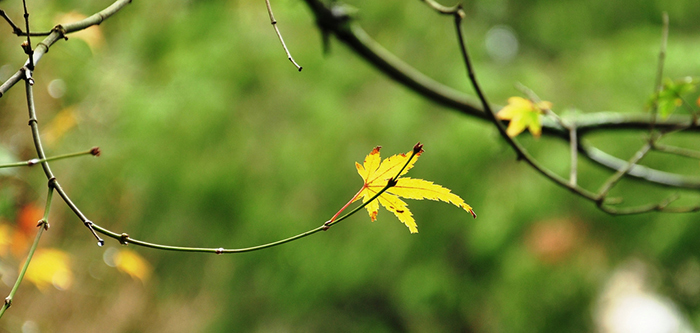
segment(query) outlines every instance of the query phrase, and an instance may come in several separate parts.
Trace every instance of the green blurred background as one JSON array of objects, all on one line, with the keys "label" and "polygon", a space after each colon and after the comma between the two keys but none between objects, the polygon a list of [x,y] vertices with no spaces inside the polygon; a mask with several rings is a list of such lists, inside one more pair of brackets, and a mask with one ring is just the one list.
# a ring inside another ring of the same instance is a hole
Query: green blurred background
[{"label": "green blurred background", "polygon": [[[98,41],[74,37],[54,45],[35,70],[38,115],[42,129],[57,131],[46,147],[49,155],[100,147],[104,153],[97,159],[85,157],[51,164],[60,182],[90,219],[111,230],[158,243],[229,248],[252,246],[286,237],[317,227],[335,213],[363,184],[354,167],[374,146],[383,145],[382,156],[409,151],[419,140],[427,151],[409,175],[442,184],[464,198],[480,216],[475,220],[455,206],[427,201],[409,201],[421,233],[413,235],[391,214],[381,210],[375,224],[362,212],[324,233],[264,251],[235,255],[182,254],[132,247],[153,266],[153,275],[146,281],[135,280],[104,263],[104,252],[121,245],[111,239],[101,249],[75,216],[55,197],[50,230],[41,245],[69,251],[75,280],[70,290],[40,290],[25,282],[0,327],[11,332],[585,332],[620,332],[613,329],[641,323],[645,329],[658,327],[644,319],[655,318],[682,333],[700,325],[700,214],[650,214],[614,218],[540,176],[516,158],[489,124],[440,107],[394,83],[334,39],[326,56],[309,8],[300,0],[273,1],[272,6],[289,49],[304,69],[300,74],[287,60],[270,24],[264,1],[135,1],[99,27]],[[503,104],[509,96],[520,95],[514,84],[520,81],[554,104],[556,112],[641,112],[653,88],[661,31],[661,12],[668,11],[671,23],[665,76],[700,76],[700,7],[695,0],[550,1],[482,0],[465,3],[467,38],[483,88],[494,103]],[[455,41],[452,20],[434,13],[418,0],[408,1],[349,1],[366,31],[399,57],[439,81],[471,94]],[[0,99],[0,142],[3,158],[18,160],[34,158],[22,85],[17,85]],[[14,224],[20,207],[33,202],[43,205],[46,181],[39,167],[6,172],[0,182],[0,213],[4,222]],[[104,0],[29,0],[33,29],[50,29],[65,13],[93,14],[111,3]],[[523,142],[547,165],[564,175],[569,171],[567,145],[551,139],[522,137]],[[24,63],[19,39],[0,23],[0,79],[4,80]],[[642,144],[643,132],[627,132],[620,135],[601,134],[588,139],[625,160]],[[662,199],[670,190],[625,180],[613,194],[627,197],[630,204]],[[487,37],[495,26],[518,40],[518,52],[506,57],[487,53]],[[654,166],[698,176],[699,162],[654,155],[649,160]],[[610,173],[582,160],[580,182],[594,191]],[[21,2],[4,0],[0,7],[18,22],[21,18]],[[676,144],[698,148],[697,137],[679,136]],[[62,130],[57,116],[69,113],[75,124]],[[683,203],[698,202],[700,194],[686,191]],[[50,83],[58,84],[58,92],[49,93]]]}]

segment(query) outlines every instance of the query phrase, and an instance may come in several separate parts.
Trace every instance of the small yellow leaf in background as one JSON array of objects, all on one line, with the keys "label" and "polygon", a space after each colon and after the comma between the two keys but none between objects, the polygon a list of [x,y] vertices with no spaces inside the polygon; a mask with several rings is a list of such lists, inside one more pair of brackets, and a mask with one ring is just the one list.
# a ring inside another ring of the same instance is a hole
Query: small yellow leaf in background
[{"label": "small yellow leaf in background", "polygon": [[44,248],[46,249],[37,249],[26,273],[25,278],[38,287],[41,291],[45,291],[48,286],[51,285],[60,290],[66,290],[71,286],[73,279],[73,275],[70,266],[70,258],[68,254],[58,249]]},{"label": "small yellow leaf in background", "polygon": [[13,228],[9,225],[2,223],[4,224],[0,224],[0,257],[5,258],[8,253],[8,248],[12,242],[12,236],[14,232]]},{"label": "small yellow leaf in background", "polygon": [[544,110],[551,109],[552,103],[545,101],[535,103],[527,99],[519,97],[512,97],[508,99],[508,105],[503,108],[498,112],[497,117],[500,119],[510,121],[507,129],[508,136],[515,137],[527,128],[535,138],[540,136],[542,127],[540,117]]},{"label": "small yellow leaf in background", "polygon": [[47,126],[46,130],[42,134],[45,143],[50,146],[57,142],[62,137],[77,124],[77,117],[74,107],[67,107],[57,113]]},{"label": "small yellow leaf in background", "polygon": [[[410,178],[398,178],[396,185],[389,188],[376,199],[365,206],[372,221],[376,220],[380,204],[395,215],[403,223],[408,227],[411,233],[418,233],[417,225],[407,205],[400,197],[419,200],[425,199],[434,200],[439,200],[450,203],[462,208],[476,217],[474,210],[458,196],[454,194],[448,189],[429,181]],[[363,164],[356,163],[357,171],[364,181],[363,188],[350,202],[358,201],[362,197],[363,203],[367,202],[386,186],[389,179],[396,177],[403,175],[409,171],[423,152],[422,145],[417,145],[419,150],[413,158],[406,164],[413,151],[404,154],[394,155],[381,161],[379,151],[381,147],[375,147],[365,159]],[[398,176],[397,174],[405,164],[406,166]]]},{"label": "small yellow leaf in background", "polygon": [[140,281],[145,282],[149,279],[152,269],[149,263],[137,253],[131,250],[126,249],[122,249],[115,253],[113,259],[115,267],[119,270],[130,275],[132,278],[142,280]]}]

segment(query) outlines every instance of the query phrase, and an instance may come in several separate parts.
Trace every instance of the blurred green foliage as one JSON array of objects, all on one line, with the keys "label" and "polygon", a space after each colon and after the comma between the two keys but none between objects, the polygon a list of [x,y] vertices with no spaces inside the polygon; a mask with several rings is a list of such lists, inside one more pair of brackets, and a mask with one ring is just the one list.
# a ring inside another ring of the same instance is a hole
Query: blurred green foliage
[{"label": "blurred green foliage", "polygon": [[[411,202],[421,233],[412,236],[389,212],[381,211],[375,224],[362,212],[324,233],[265,251],[229,256],[172,253],[136,248],[154,267],[155,277],[143,284],[107,266],[89,233],[64,205],[55,203],[45,244],[70,251],[77,280],[71,290],[41,293],[26,283],[0,326],[14,332],[31,320],[43,331],[294,332],[587,332],[597,330],[599,300],[613,272],[635,259],[645,263],[650,289],[672,299],[689,322],[700,326],[700,272],[692,269],[700,263],[699,214],[611,217],[518,163],[491,126],[435,105],[387,79],[335,40],[328,55],[323,56],[320,33],[303,1],[273,1],[272,6],[289,49],[305,70],[300,73],[287,61],[261,1],[170,1],[136,1],[99,26],[105,43],[95,50],[78,37],[56,44],[37,67],[35,86],[42,130],[63,109],[73,106],[78,124],[46,149],[50,155],[100,146],[104,155],[53,163],[54,172],[73,199],[93,221],[112,230],[157,243],[231,248],[258,245],[317,227],[335,213],[362,185],[353,165],[379,144],[387,155],[406,151],[420,140],[427,151],[409,175],[445,185],[464,198],[480,215],[476,221],[456,207],[434,202]],[[467,37],[483,87],[495,104],[520,93],[513,86],[520,81],[554,104],[556,110],[640,112],[652,92],[661,33],[661,11],[668,11],[671,20],[666,72],[669,77],[700,76],[700,9],[695,0],[550,1],[481,0],[465,3]],[[365,29],[389,50],[441,82],[470,93],[450,20],[433,13],[419,1],[349,1]],[[3,154],[24,160],[34,157],[22,88],[19,84],[0,99],[0,142]],[[0,217],[13,223],[18,206],[45,198],[45,180],[39,168],[17,170],[1,179]],[[34,29],[50,29],[60,13],[76,11],[87,16],[107,6],[110,1],[42,0],[28,2]],[[484,50],[484,34],[495,25],[509,25],[521,43],[518,56],[508,63],[493,61]],[[563,175],[568,171],[568,147],[553,139],[523,139],[536,156]],[[3,23],[0,27],[0,79],[5,80],[23,61],[18,39]],[[627,160],[642,142],[642,132],[615,136],[601,134],[589,139],[603,149]],[[613,192],[640,203],[665,197],[668,190],[626,180]],[[654,166],[698,176],[698,161],[667,162],[666,156],[649,156]],[[581,160],[581,183],[595,190],[610,173]],[[65,81],[66,93],[57,99],[48,95],[47,86],[55,78]],[[22,7],[16,2],[3,2],[1,7],[19,22]],[[697,138],[679,137],[678,144],[697,148]],[[687,203],[699,200],[698,191],[682,193]]]}]

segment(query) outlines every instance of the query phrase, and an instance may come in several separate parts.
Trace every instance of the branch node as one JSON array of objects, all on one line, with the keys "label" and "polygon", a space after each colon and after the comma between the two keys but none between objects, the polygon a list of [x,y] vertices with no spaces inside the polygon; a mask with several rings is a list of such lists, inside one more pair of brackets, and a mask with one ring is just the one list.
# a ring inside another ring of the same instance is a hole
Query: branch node
[{"label": "branch node", "polygon": [[49,189],[55,189],[56,187],[57,179],[55,177],[51,177],[48,182],[48,185]]},{"label": "branch node", "polygon": [[224,248],[220,248],[222,247],[218,248],[215,251],[216,254],[219,255],[220,255],[224,253]]},{"label": "branch node", "polygon": [[121,245],[128,245],[128,243],[129,235],[126,233],[122,233],[119,238],[118,240]]},{"label": "branch node", "polygon": [[35,158],[33,159],[32,159],[28,161],[27,160],[27,165],[30,166],[30,167],[35,165],[39,163],[40,159]]},{"label": "branch node", "polygon": [[66,29],[62,26],[63,25],[57,24],[51,31],[59,32],[60,38],[63,38],[64,40],[68,40],[67,33]]},{"label": "branch node", "polygon": [[23,66],[24,78],[29,84],[30,85],[34,85],[34,81],[32,77],[32,73],[31,69],[26,66],[24,68]]},{"label": "branch node", "polygon": [[7,308],[11,307],[12,303],[12,298],[8,296],[8,297],[5,298],[5,302],[4,302],[7,307]]},{"label": "branch node", "polygon": [[48,222],[44,219],[40,220],[39,220],[37,224],[37,227],[42,227],[45,229],[43,230],[48,230],[50,226]]},{"label": "branch node", "polygon": [[93,227],[93,222],[89,220],[85,220],[84,222],[85,226],[89,229],[98,242],[98,246],[102,247],[103,245],[104,247],[104,240],[98,236]]}]

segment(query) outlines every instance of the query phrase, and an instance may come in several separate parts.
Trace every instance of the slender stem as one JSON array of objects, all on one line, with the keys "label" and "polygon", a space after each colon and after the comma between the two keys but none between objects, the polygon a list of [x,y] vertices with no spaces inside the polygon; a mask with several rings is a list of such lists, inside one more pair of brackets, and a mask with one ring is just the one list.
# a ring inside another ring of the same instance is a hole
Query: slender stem
[{"label": "slender stem", "polygon": [[51,203],[53,192],[53,188],[49,186],[43,218],[41,221],[39,221],[37,234],[34,241],[29,250],[27,257],[23,266],[19,273],[14,285],[9,294],[5,299],[3,306],[0,309],[0,318],[4,315],[5,311],[11,306],[15,295],[24,277],[44,231],[48,229],[48,214],[50,210]]},{"label": "slender stem", "polygon": [[524,161],[537,171],[557,184],[587,199],[593,200],[595,197],[593,193],[580,187],[571,184],[555,173],[541,165],[532,157],[525,150],[521,145],[507,134],[504,124],[496,117],[495,113],[488,102],[476,78],[470,58],[467,49],[462,30],[461,23],[464,14],[460,13],[454,15],[458,41],[464,62],[467,69],[467,74],[474,90],[479,98],[485,111],[497,129],[499,133],[515,151],[518,159]]},{"label": "slender stem", "polygon": [[23,0],[24,17],[25,21],[26,29],[27,45],[25,50],[28,56],[28,68],[31,70],[35,69],[34,68],[33,52],[30,36],[29,14],[27,9],[26,0]]},{"label": "slender stem", "polygon": [[140,246],[162,250],[182,252],[195,252],[204,253],[227,254],[250,252],[269,248],[300,239],[318,232],[327,230],[330,226],[334,225],[346,219],[361,209],[374,200],[387,190],[391,186],[386,186],[369,200],[355,208],[351,211],[333,221],[329,221],[318,227],[285,239],[251,247],[234,249],[216,248],[193,247],[173,246],[147,242],[135,239],[124,233],[120,234],[111,231],[96,224],[93,224],[93,228],[98,232],[103,234],[108,237],[118,240],[121,244],[132,244]]},{"label": "slender stem", "polygon": [[577,131],[575,125],[572,125],[569,130],[570,136],[570,173],[569,182],[571,186],[577,186],[578,154],[578,144]]},{"label": "slender stem", "polygon": [[11,27],[13,31],[16,35],[19,35],[23,33],[20,27],[17,26],[11,19],[4,10],[0,9],[0,14]]},{"label": "slender stem", "polygon": [[461,8],[459,5],[457,5],[450,7],[445,6],[440,4],[433,0],[421,0],[431,7],[435,10],[442,14],[454,14],[458,13]]},{"label": "slender stem", "polygon": [[95,155],[95,147],[90,150],[81,152],[71,153],[49,157],[42,159],[33,159],[25,161],[11,163],[5,164],[0,164],[0,168],[5,168],[27,166],[33,166],[40,163],[48,162],[53,161],[75,157],[86,155]]},{"label": "slender stem", "polygon": [[619,170],[604,183],[598,193],[596,200],[600,206],[603,202],[609,191],[624,175],[628,173],[632,166],[637,164],[651,149],[651,144],[647,143],[635,153],[635,155],[630,159],[625,167]]},{"label": "slender stem", "polygon": [[339,216],[342,211],[346,209],[349,205],[355,201],[363,190],[365,190],[367,188],[367,184],[364,184],[362,188],[334,215],[333,216],[329,221],[332,222]]},{"label": "slender stem", "polygon": [[298,70],[298,71],[302,71],[302,67],[298,65],[294,59],[293,58],[287,47],[279,30],[277,26],[277,22],[274,17],[271,6],[269,0],[265,0],[267,8],[271,23],[285,51],[288,58]]},{"label": "slender stem", "polygon": [[[36,115],[36,110],[34,101],[32,85],[30,80],[25,80],[29,118],[29,125],[31,129],[33,140],[38,157],[42,160],[46,160],[46,156],[43,148],[38,125],[38,121]],[[95,232],[92,226],[92,222],[88,220],[70,200],[59,184],[49,166],[48,162],[44,161],[41,164],[47,179],[57,192],[64,200],[68,206],[72,209],[98,241],[100,247],[104,242]]]},{"label": "slender stem", "polygon": [[651,109],[651,118],[650,125],[649,129],[650,135],[653,134],[655,127],[658,111],[658,97],[663,88],[662,82],[665,57],[667,45],[669,25],[669,18],[667,12],[663,12],[662,16],[663,24],[662,33],[662,37],[658,60],[657,66],[657,70],[654,89],[656,94],[657,100],[655,100]]},{"label": "slender stem", "polygon": [[394,177],[387,181],[386,185],[368,200],[339,218],[335,219],[361,192],[364,187],[337,213],[329,220],[322,225],[318,227],[285,239],[251,247],[234,249],[193,247],[172,246],[147,242],[132,238],[126,233],[119,234],[95,224],[92,225],[96,231],[117,240],[123,245],[132,244],[157,249],[163,250],[185,252],[197,252],[221,254],[240,253],[260,250],[280,245],[314,234],[318,232],[327,230],[332,226],[346,219],[357,212],[376,199],[391,187],[396,186],[396,181],[406,167],[419,151],[422,151],[420,143],[415,146],[412,154],[407,160],[401,169]]},{"label": "slender stem", "polygon": [[679,147],[672,146],[661,144],[654,142],[652,147],[654,150],[666,153],[678,155],[696,159],[700,159],[700,151]]},{"label": "slender stem", "polygon": [[[655,184],[673,187],[693,189],[695,190],[700,189],[700,182],[697,177],[686,176],[653,169],[642,165],[634,165],[627,174],[633,176],[633,179],[643,180]],[[617,170],[623,168],[627,165],[627,161],[615,157],[593,146],[583,144],[579,144],[579,149],[586,152],[586,156],[594,160],[610,169]]]},{"label": "slender stem", "polygon": [[5,312],[12,304],[15,295],[24,277],[33,256],[43,233],[45,229],[44,227],[39,227],[37,234],[33,243],[30,249],[25,262],[14,285],[9,294],[5,299],[3,306],[0,309],[0,319]]}]

